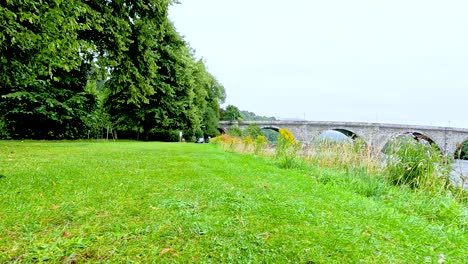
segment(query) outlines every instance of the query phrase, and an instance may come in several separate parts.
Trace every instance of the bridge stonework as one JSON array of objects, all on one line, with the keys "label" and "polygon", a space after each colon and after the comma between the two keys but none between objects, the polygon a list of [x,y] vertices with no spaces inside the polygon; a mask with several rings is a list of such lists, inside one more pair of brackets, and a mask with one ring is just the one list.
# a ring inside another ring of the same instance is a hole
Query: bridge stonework
[{"label": "bridge stonework", "polygon": [[260,128],[277,130],[285,128],[292,132],[297,140],[306,143],[313,143],[324,132],[330,130],[338,131],[352,138],[357,137],[363,139],[369,146],[378,151],[382,150],[386,143],[395,137],[406,134],[412,134],[427,140],[432,143],[437,145],[444,155],[450,156],[454,155],[458,147],[468,140],[468,129],[459,128],[428,126],[403,125],[399,124],[370,123],[356,122],[339,122],[317,121],[245,121],[233,122],[223,121],[219,124],[221,130],[226,131],[231,126],[236,125],[245,130],[251,124],[257,124]]}]

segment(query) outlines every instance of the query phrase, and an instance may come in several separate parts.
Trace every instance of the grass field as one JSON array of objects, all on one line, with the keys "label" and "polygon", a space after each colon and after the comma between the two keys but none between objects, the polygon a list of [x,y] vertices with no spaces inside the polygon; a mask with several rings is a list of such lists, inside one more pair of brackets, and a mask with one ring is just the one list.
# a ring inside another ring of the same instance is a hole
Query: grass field
[{"label": "grass field", "polygon": [[295,169],[281,169],[273,159],[228,152],[213,144],[197,144],[142,142],[62,142],[0,141],[0,263],[15,263],[49,261],[53,263],[123,263],[316,263],[468,263],[468,210],[466,204],[461,204],[446,196],[434,196],[388,185],[383,179],[358,170],[348,171],[305,166]]}]

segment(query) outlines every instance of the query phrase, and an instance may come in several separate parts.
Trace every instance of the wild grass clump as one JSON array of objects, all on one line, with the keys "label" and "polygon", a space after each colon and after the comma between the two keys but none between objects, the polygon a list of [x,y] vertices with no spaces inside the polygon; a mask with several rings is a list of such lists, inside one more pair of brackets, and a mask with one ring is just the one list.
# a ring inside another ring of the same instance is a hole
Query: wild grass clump
[{"label": "wild grass clump", "polygon": [[385,169],[386,175],[391,183],[395,185],[403,185],[408,186],[413,189],[425,189],[439,192],[447,189],[450,183],[449,177],[450,169],[450,165],[439,150],[434,146],[419,143],[412,139],[403,139],[394,141],[390,148],[390,152],[387,159]]}]

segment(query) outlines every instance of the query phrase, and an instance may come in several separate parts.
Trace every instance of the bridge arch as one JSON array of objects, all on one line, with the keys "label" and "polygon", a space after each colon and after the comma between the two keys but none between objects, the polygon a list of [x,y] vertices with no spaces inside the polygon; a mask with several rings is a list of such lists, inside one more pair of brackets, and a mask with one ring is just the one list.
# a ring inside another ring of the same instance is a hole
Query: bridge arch
[{"label": "bridge arch", "polygon": [[275,126],[263,126],[261,127],[260,128],[260,129],[264,129],[271,130],[278,132],[279,132],[280,128],[281,130],[282,128]]},{"label": "bridge arch", "polygon": [[[266,137],[267,140],[270,144],[275,145],[277,144],[279,136],[279,131],[281,128],[277,126],[260,126],[261,134]],[[294,136],[296,136],[295,134]]]}]

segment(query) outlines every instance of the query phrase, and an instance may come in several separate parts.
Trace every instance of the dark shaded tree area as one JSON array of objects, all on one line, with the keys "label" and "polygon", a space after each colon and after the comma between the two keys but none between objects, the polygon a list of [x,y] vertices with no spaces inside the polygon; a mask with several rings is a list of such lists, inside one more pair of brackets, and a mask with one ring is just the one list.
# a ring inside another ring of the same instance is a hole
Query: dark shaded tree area
[{"label": "dark shaded tree area", "polygon": [[152,133],[176,130],[194,131],[202,129],[204,133],[214,133],[213,127],[217,128],[219,104],[223,102],[225,97],[224,89],[206,69],[203,62],[196,60],[190,47],[177,32],[168,17],[167,10],[172,1],[166,0],[96,0],[92,1],[82,0],[68,1],[64,0],[14,1],[0,2],[0,138],[60,139],[69,138],[83,138],[92,130],[99,130],[110,124],[114,130],[142,134],[147,138]]}]

